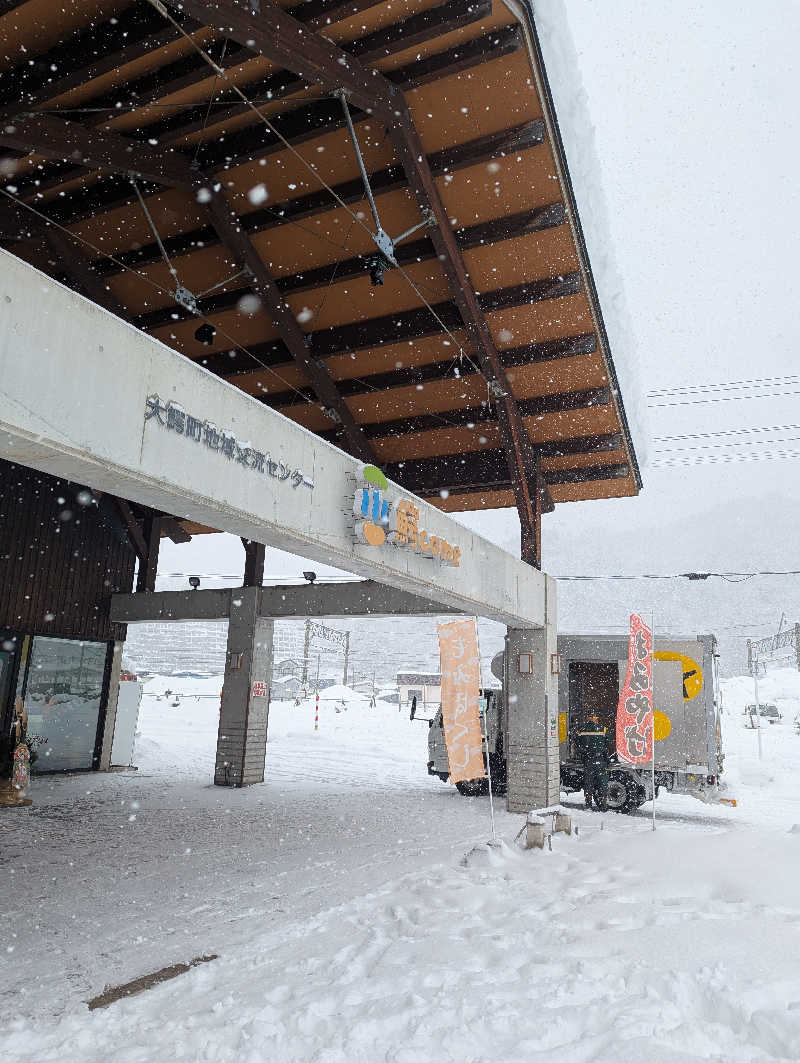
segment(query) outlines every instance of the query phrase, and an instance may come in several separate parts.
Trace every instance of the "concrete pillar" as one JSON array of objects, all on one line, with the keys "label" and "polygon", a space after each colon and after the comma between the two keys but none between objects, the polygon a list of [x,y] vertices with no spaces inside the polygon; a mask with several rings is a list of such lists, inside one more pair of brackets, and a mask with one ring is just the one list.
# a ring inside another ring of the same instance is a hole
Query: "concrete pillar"
[{"label": "concrete pillar", "polygon": [[[557,659],[556,586],[552,577],[546,577],[546,626],[542,629],[508,629],[506,640],[506,684],[507,728],[506,741],[508,782],[507,795],[507,808],[509,812],[521,813],[555,804],[559,802],[558,676],[555,672]],[[531,654],[532,671],[529,675],[519,671],[519,654]]]},{"label": "concrete pillar", "polygon": [[261,587],[248,587],[234,593],[229,622],[226,661],[215,770],[215,784],[236,787],[263,782],[265,765],[270,685],[271,681],[274,620],[258,617]]},{"label": "concrete pillar", "polygon": [[111,753],[115,727],[122,658],[124,643],[120,641],[116,641],[113,648],[106,705],[105,719],[100,757],[98,767],[99,771],[108,771],[111,766]]}]

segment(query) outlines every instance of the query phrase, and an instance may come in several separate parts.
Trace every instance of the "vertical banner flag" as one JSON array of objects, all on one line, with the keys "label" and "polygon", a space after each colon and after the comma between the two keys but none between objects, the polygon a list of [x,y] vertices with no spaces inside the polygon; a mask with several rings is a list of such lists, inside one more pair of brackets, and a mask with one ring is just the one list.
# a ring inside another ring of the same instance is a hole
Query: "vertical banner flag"
[{"label": "vertical banner flag", "polygon": [[638,615],[631,615],[627,671],[625,682],[620,694],[616,725],[616,745],[618,756],[629,763],[639,764],[651,762],[653,754],[653,700],[652,677],[652,632]]},{"label": "vertical banner flag", "polygon": [[450,781],[454,783],[482,778],[486,775],[483,756],[483,743],[479,712],[480,668],[476,624],[475,620],[468,619],[438,624],[440,656],[442,713],[444,734],[450,769]]}]

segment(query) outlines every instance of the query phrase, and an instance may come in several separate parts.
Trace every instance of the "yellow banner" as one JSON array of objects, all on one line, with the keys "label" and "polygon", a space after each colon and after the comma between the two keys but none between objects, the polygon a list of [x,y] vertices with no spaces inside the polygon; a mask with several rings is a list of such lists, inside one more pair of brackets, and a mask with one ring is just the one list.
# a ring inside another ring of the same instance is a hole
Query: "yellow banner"
[{"label": "yellow banner", "polygon": [[485,778],[482,735],[479,712],[480,668],[476,622],[470,619],[441,623],[438,627],[440,654],[442,713],[444,736],[448,755],[451,783]]}]

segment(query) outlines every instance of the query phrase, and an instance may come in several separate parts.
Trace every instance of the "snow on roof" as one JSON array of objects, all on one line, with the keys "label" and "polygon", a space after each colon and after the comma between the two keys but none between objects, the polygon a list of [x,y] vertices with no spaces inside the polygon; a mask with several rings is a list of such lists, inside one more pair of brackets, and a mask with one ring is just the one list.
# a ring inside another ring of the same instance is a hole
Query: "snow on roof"
[{"label": "snow on roof", "polygon": [[646,412],[645,391],[632,322],[627,305],[624,282],[616,262],[599,155],[591,115],[591,105],[582,81],[580,61],[570,27],[568,5],[562,0],[533,0],[536,29],[545,63],[547,79],[553,99],[578,211],[609,343],[610,352],[619,382],[621,395],[640,467],[646,464],[650,432]]}]

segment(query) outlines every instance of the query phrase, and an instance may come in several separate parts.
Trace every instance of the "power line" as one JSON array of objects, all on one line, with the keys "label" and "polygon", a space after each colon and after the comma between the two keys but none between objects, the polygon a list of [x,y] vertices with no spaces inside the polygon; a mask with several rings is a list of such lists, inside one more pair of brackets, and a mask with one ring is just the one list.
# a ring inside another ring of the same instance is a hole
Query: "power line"
[{"label": "power line", "polygon": [[800,457],[800,450],[763,451],[752,453],[734,453],[726,455],[699,455],[694,458],[653,461],[651,465],[653,469],[669,467],[692,467],[700,465],[737,463],[770,460],[794,460]]},{"label": "power line", "polygon": [[652,390],[646,393],[648,398],[663,397],[673,395],[702,393],[711,391],[726,390],[739,390],[758,387],[771,386],[778,386],[782,384],[795,384],[800,383],[800,374],[770,377],[702,384]]},{"label": "power line", "polygon": [[800,430],[800,424],[765,426],[711,431],[707,432],[686,433],[670,436],[656,436],[652,438],[653,443],[680,441],[692,439],[708,439],[741,434],[754,434],[778,431]]},{"label": "power line", "polygon": [[779,391],[759,394],[743,395],[730,395],[714,397],[690,399],[672,402],[648,402],[649,408],[664,408],[689,405],[717,403],[735,401],[746,401],[769,398],[782,398],[794,395],[800,394],[800,391]]},{"label": "power line", "polygon": [[558,581],[590,581],[605,580],[612,581],[619,580],[626,581],[642,579],[655,580],[686,579],[690,581],[704,581],[710,578],[720,578],[730,581],[738,582],[755,577],[788,576],[795,576],[800,575],[800,570],[760,570],[751,572],[695,572],[664,574],[617,574],[554,576]]}]

